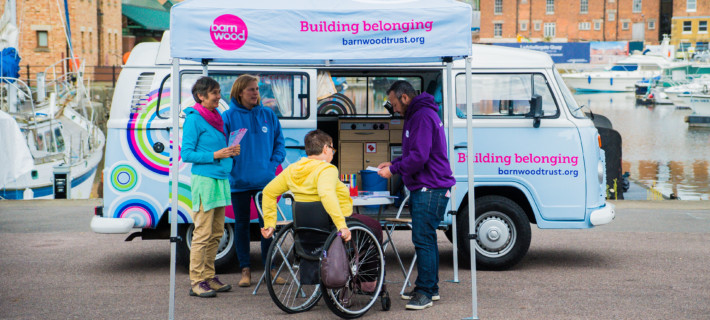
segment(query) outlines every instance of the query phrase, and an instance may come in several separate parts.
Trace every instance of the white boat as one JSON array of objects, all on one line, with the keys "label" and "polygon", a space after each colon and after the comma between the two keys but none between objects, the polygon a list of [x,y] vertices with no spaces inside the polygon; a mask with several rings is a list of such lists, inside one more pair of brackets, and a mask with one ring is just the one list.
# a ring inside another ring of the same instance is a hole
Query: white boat
[{"label": "white boat", "polygon": [[705,74],[694,79],[689,83],[671,87],[665,88],[664,91],[675,104],[681,106],[690,106],[690,96],[702,94],[710,94],[710,75]]},{"label": "white boat", "polygon": [[[97,169],[103,155],[105,135],[91,120],[94,114],[89,92],[83,80],[85,62],[74,59],[64,59],[49,67],[37,77],[37,84],[34,90],[18,76],[19,58],[12,64],[7,64],[0,71],[0,106],[2,126],[0,130],[0,176],[0,199],[55,199],[55,192],[65,198],[85,199],[90,197]],[[18,29],[16,25],[16,9],[13,2],[7,1],[0,22],[0,49],[18,48]],[[74,57],[71,41],[67,41],[71,56]],[[7,50],[11,54],[16,54],[15,50]],[[58,73],[57,69],[64,70]]]},{"label": "white boat", "polygon": [[635,90],[635,84],[639,81],[647,80],[661,75],[665,69],[676,68],[681,67],[688,63],[682,62],[673,62],[661,56],[635,54],[619,61],[607,70],[563,74],[562,76],[567,86],[574,89],[579,92],[629,92]]},{"label": "white boat", "polygon": [[693,115],[697,116],[710,117],[710,94],[692,94],[681,94],[677,96],[683,101],[684,105],[688,106],[694,111]]},{"label": "white boat", "polygon": [[[67,198],[85,199],[90,197],[98,165],[102,158],[105,139],[103,132],[91,121],[88,115],[91,108],[91,103],[79,77],[75,82],[71,75],[58,77],[58,82],[54,84],[58,91],[50,93],[47,100],[35,106],[33,94],[28,86],[19,79],[1,78],[10,82],[0,83],[0,109],[11,117],[4,117],[5,121],[14,120],[17,126],[5,125],[4,129],[8,132],[13,128],[20,128],[22,142],[31,155],[33,168],[24,172],[3,172],[19,166],[8,165],[0,167],[0,177],[6,177],[0,180],[0,199],[54,199],[54,170],[68,170],[67,181],[71,185],[71,189],[67,189]],[[8,152],[20,151],[16,139],[11,142],[5,139],[15,139],[9,134],[3,134],[0,138],[0,149],[12,149]]]}]

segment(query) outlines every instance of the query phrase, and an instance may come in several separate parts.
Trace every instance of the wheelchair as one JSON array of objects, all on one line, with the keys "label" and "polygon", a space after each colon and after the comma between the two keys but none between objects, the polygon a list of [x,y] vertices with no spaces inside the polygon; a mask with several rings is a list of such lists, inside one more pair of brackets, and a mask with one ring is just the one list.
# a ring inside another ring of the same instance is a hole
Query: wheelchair
[{"label": "wheelchair", "polygon": [[[265,272],[265,284],[274,303],[285,312],[290,314],[311,310],[323,297],[328,308],[339,317],[349,319],[357,318],[365,314],[376,302],[378,297],[384,311],[390,310],[391,300],[384,284],[385,268],[384,252],[374,233],[365,225],[354,219],[345,218],[351,234],[351,240],[344,243],[349,262],[351,275],[345,287],[336,289],[325,288],[320,279],[320,259],[330,246],[338,233],[329,216],[320,202],[296,202],[289,193],[283,196],[287,203],[292,203],[293,221],[278,231],[268,251],[266,265],[276,269],[276,275]],[[286,284],[280,285],[273,283],[274,278],[279,276],[286,280]]]}]

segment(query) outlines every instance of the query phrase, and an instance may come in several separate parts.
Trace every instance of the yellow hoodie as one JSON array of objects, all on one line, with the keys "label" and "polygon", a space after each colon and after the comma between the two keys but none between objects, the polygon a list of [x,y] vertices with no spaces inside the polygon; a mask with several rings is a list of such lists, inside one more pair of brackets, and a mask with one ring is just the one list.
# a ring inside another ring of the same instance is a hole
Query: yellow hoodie
[{"label": "yellow hoodie", "polygon": [[338,230],[346,227],[345,217],[352,215],[352,201],[348,189],[338,178],[338,169],[333,165],[321,160],[301,158],[298,162],[291,164],[264,188],[262,204],[265,228],[271,227],[275,228],[277,219],[276,206],[276,198],[289,190],[293,193],[295,200],[301,202],[315,202],[320,201],[331,218]]}]

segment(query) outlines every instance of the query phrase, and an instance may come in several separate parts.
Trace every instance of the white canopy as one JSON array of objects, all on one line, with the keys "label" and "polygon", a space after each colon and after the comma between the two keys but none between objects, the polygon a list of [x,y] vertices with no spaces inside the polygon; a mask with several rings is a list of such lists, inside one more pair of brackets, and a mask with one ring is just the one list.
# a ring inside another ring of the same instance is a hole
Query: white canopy
[{"label": "white canopy", "polygon": [[[220,62],[307,65],[338,65],[435,62],[447,57],[455,58],[469,57],[466,61],[467,87],[470,87],[471,25],[471,8],[468,4],[451,0],[219,0],[187,0],[172,6],[170,22],[170,49],[173,60],[173,74],[179,74],[180,59]],[[174,318],[175,265],[177,226],[177,214],[171,214],[171,274],[169,318]],[[478,319],[475,270],[475,253],[471,257],[473,319]],[[178,108],[172,108],[174,134],[172,143],[180,145]],[[179,105],[180,93],[180,77],[173,77],[172,101]],[[468,157],[472,158],[473,142],[471,118],[467,118]],[[172,194],[178,194],[178,166],[171,166]],[[474,199],[472,191],[469,198],[469,228],[473,231]],[[469,190],[473,190],[473,165],[468,162]],[[467,89],[467,114],[472,114],[472,97]],[[447,105],[453,105],[452,88],[449,81]],[[178,148],[172,148],[172,159],[178,159]],[[178,197],[172,197],[172,208],[178,208]],[[451,77],[452,63],[447,63],[447,76]],[[453,113],[449,113],[449,124],[453,124]],[[449,135],[453,137],[453,127],[449,126]],[[454,281],[458,282],[456,267]],[[458,259],[454,253],[455,266]],[[450,139],[450,150],[454,149]]]},{"label": "white canopy", "polygon": [[226,61],[249,63],[290,64],[350,64],[380,62],[423,62],[440,61],[442,57],[462,57],[471,55],[471,6],[452,0],[265,0],[256,1],[188,0],[172,6],[170,23],[172,56],[179,59]]}]

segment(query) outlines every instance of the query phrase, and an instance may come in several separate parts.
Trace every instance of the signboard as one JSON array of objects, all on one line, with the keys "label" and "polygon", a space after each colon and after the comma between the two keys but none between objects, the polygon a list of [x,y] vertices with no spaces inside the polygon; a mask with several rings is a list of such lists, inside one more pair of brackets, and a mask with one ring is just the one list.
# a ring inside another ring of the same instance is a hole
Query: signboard
[{"label": "signboard", "polygon": [[590,63],[590,43],[557,43],[539,42],[537,43],[495,43],[495,45],[519,48],[544,52],[550,55],[555,63]]}]

